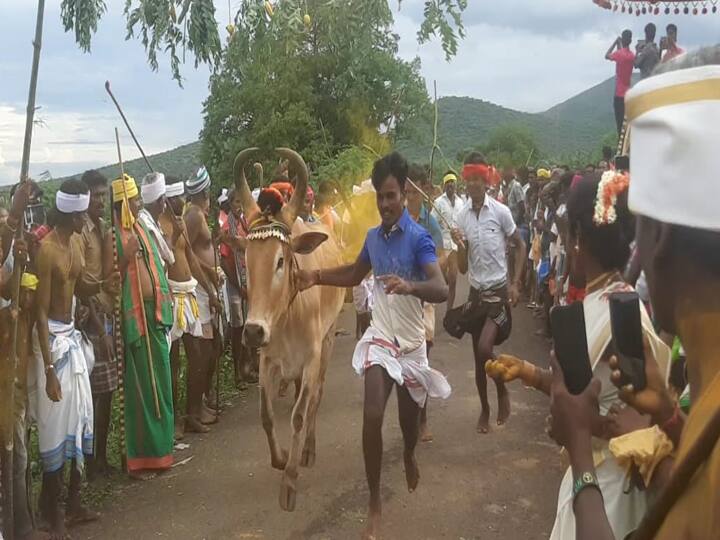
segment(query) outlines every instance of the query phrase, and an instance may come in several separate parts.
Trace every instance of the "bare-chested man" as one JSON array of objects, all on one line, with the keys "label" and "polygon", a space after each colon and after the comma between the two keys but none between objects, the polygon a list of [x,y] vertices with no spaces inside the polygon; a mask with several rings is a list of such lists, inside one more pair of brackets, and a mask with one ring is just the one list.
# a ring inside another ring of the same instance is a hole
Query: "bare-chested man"
[{"label": "bare-chested man", "polygon": [[87,361],[81,345],[81,334],[75,327],[75,295],[85,297],[97,294],[103,289],[114,291],[113,280],[87,282],[83,276],[84,261],[81,234],[85,220],[90,198],[88,187],[78,179],[65,181],[56,195],[56,227],[43,240],[38,254],[37,271],[39,280],[36,299],[37,315],[37,335],[33,345],[35,364],[30,370],[29,395],[30,406],[38,423],[39,444],[44,473],[40,505],[41,513],[48,523],[53,540],[65,538],[65,516],[60,506],[64,463],[68,456],[72,456],[73,466],[70,473],[67,506],[68,522],[81,522],[98,517],[80,505],[81,470],[84,456],[92,452],[93,438],[93,405]]},{"label": "bare-chested man", "polygon": [[[173,263],[167,266],[168,281],[173,298],[174,321],[170,334],[172,342],[171,359],[173,382],[173,399],[176,415],[175,438],[181,438],[185,431],[204,433],[210,430],[205,424],[214,422],[216,418],[204,409],[202,400],[205,382],[203,368],[205,363],[199,343],[202,333],[196,296],[196,287],[199,282],[208,290],[213,290],[209,280],[199,266],[188,242],[182,212],[184,204],[184,187],[181,179],[155,174],[152,180],[147,176],[142,187],[142,194],[145,205],[144,213],[148,214],[159,227],[172,252]],[[188,358],[186,416],[181,424],[177,404],[178,396],[177,387],[180,364],[180,337]],[[215,310],[220,307],[216,294],[212,294],[210,301]]]},{"label": "bare-chested man", "polygon": [[196,292],[199,310],[199,316],[203,331],[203,335],[200,341],[200,350],[205,364],[202,368],[205,384],[203,388],[206,398],[212,394],[212,383],[216,361],[222,351],[222,340],[220,336],[219,321],[212,309],[211,300],[212,296],[218,294],[220,284],[214,243],[207,221],[210,206],[209,191],[211,180],[205,167],[201,167],[196,174],[186,182],[185,189],[190,204],[186,210],[184,216],[188,237],[193,252],[196,256],[200,267],[212,284],[212,290],[207,290],[201,283],[197,288]]}]

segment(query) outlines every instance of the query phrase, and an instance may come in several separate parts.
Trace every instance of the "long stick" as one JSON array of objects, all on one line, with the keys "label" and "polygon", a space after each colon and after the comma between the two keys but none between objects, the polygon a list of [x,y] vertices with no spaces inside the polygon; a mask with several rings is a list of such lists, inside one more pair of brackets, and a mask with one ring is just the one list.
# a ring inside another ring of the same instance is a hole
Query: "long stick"
[{"label": "long stick", "polygon": [[433,136],[433,144],[431,152],[430,161],[430,169],[428,173],[429,180],[431,184],[433,183],[434,163],[435,154],[437,146],[438,117],[437,87],[437,83],[435,79],[434,84],[434,113]]},{"label": "long stick", "polygon": [[[18,316],[12,318],[11,327],[11,347],[9,357],[10,367],[8,396],[9,404],[6,429],[2,434],[3,444],[3,468],[2,473],[3,499],[3,522],[5,530],[5,537],[9,540],[14,540],[14,512],[13,489],[14,449],[14,430],[15,382],[17,366]],[[20,181],[24,182],[28,180],[30,155],[36,103],[36,96],[43,27],[45,0],[38,0],[38,5],[34,38],[33,43],[33,56],[26,114],[26,120],[20,176]],[[24,267],[24,261],[16,260],[14,266],[11,284],[12,298],[12,311],[19,313],[20,280]],[[17,226],[16,238],[22,238],[22,221]]]},{"label": "long stick", "polygon": [[126,118],[124,113],[121,108],[118,102],[112,92],[110,86],[110,82],[106,80],[105,84],[105,88],[110,97],[115,105],[131,136],[142,156],[144,160],[150,171],[151,172],[155,172],[154,171],[150,163],[138,141]]},{"label": "long stick", "polygon": [[[437,208],[434,204],[431,198],[418,186],[409,178],[406,178],[406,181],[421,194],[427,203],[428,203],[438,216],[448,228],[450,231],[454,228],[447,220]],[[464,248],[464,244],[461,242],[458,244]]]},{"label": "long stick", "polygon": [[[142,297],[142,285],[139,268],[139,261],[136,257],[136,276],[138,289],[141,297],[140,304],[140,309],[142,317],[142,322],[145,332],[145,339],[148,357],[148,365],[155,408],[156,416],[159,420],[161,417],[157,387],[155,377],[151,346],[149,334],[149,329],[145,307]],[[129,201],[124,179],[124,170],[118,132],[116,127],[115,129],[116,141],[124,195],[125,200]]]}]

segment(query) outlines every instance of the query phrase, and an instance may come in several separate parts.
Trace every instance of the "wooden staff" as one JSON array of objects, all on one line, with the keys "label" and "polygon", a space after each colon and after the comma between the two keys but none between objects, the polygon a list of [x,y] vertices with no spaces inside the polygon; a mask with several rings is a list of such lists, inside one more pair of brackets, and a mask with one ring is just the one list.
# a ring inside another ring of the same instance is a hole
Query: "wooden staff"
[{"label": "wooden staff", "polygon": [[[159,405],[159,401],[156,381],[155,377],[150,338],[149,333],[149,329],[142,291],[142,284],[140,276],[139,261],[136,256],[136,273],[138,289],[141,297],[140,302],[140,309],[142,317],[142,322],[145,332],[145,339],[148,357],[148,365],[155,408],[156,416],[159,420],[162,417]],[[124,170],[118,132],[117,128],[115,128],[116,141],[118,154],[119,164],[123,189],[123,193],[126,204],[130,204],[124,177]]]},{"label": "wooden staff", "polygon": [[[150,170],[150,172],[154,172],[154,171],[150,163],[138,141],[125,116],[118,102],[112,92],[110,86],[110,82],[106,80],[105,85],[106,92],[108,93],[116,107],[123,121],[131,136],[142,156],[146,164]],[[121,169],[122,171],[122,164]]]}]

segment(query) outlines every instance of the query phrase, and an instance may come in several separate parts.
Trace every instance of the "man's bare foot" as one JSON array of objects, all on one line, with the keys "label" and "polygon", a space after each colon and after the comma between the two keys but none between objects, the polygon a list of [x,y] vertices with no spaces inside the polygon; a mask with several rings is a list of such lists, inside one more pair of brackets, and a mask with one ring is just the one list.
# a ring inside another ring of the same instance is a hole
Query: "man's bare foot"
[{"label": "man's bare foot", "polygon": [[371,509],[368,510],[367,524],[361,535],[361,540],[379,540],[380,538],[379,534],[380,532],[381,512],[379,508],[375,510]]},{"label": "man's bare foot", "polygon": [[205,425],[209,425],[214,424],[218,422],[218,416],[211,413],[209,409],[203,407],[200,416],[200,422]]},{"label": "man's bare foot", "polygon": [[69,508],[66,514],[65,520],[68,527],[70,528],[79,525],[96,521],[100,518],[100,514],[78,504],[79,505],[71,505],[75,508]]},{"label": "man's bare foot", "polygon": [[413,451],[412,453],[405,453],[404,457],[406,480],[409,492],[412,493],[417,489],[420,477],[419,468]]},{"label": "man's bare foot", "polygon": [[66,532],[65,525],[65,516],[63,511],[58,504],[45,504],[41,509],[41,515],[47,524],[48,528],[48,532],[50,540],[69,540],[71,539],[70,535]]},{"label": "man's bare foot", "polygon": [[434,439],[433,435],[428,426],[427,423],[421,423],[419,430],[419,437],[421,442],[432,442]]},{"label": "man's bare foot", "polygon": [[506,389],[502,394],[499,394],[498,399],[498,407],[499,407],[497,419],[497,424],[502,425],[506,423],[510,415],[511,411],[510,396]]},{"label": "man's bare foot", "polygon": [[477,433],[486,434],[489,432],[489,409],[483,409],[477,423],[476,429]]},{"label": "man's bare foot", "polygon": [[187,433],[208,433],[211,429],[205,425],[198,419],[190,415],[185,417],[185,422],[184,431]]},{"label": "man's bare foot", "polygon": [[185,435],[185,417],[176,417],[175,420],[174,433],[174,437],[175,441],[179,441],[183,439]]}]

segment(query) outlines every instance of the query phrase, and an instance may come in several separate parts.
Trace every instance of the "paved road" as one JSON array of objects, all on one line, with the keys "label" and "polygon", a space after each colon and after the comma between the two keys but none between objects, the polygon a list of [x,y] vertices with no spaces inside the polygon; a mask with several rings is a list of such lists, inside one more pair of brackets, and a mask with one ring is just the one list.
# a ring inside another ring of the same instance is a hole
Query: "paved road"
[{"label": "paved road", "polygon": [[[364,522],[367,496],[361,446],[362,381],[351,371],[350,360],[354,345],[354,311],[347,305],[339,321],[342,327],[353,330],[353,336],[338,336],[327,378],[325,393],[318,420],[318,455],[314,470],[301,469],[296,512],[287,514],[278,507],[280,473],[270,468],[266,440],[258,416],[257,389],[250,390],[231,407],[210,434],[186,439],[192,447],[178,455],[178,460],[193,455],[193,461],[151,481],[128,484],[117,498],[103,510],[102,522],[73,531],[75,539],[242,539],[313,540],[358,538]],[[432,354],[432,364],[447,375],[454,393],[446,402],[431,401],[430,420],[435,442],[422,444],[417,451],[422,480],[416,493],[407,493],[402,463],[402,443],[395,398],[391,396],[384,429],[385,453],[382,484],[384,498],[384,540],[461,539],[547,539],[552,525],[561,470],[559,451],[543,432],[548,399],[515,383],[511,388],[513,411],[509,424],[486,435],[475,434],[475,426],[479,409],[472,366],[472,349],[467,335],[460,343],[440,330]],[[545,366],[547,362],[547,344],[533,335],[537,325],[525,308],[514,310],[514,328],[511,338],[502,348]],[[276,415],[282,437],[287,440],[291,402],[288,397],[278,405]],[[491,401],[496,399],[491,383]]]}]

